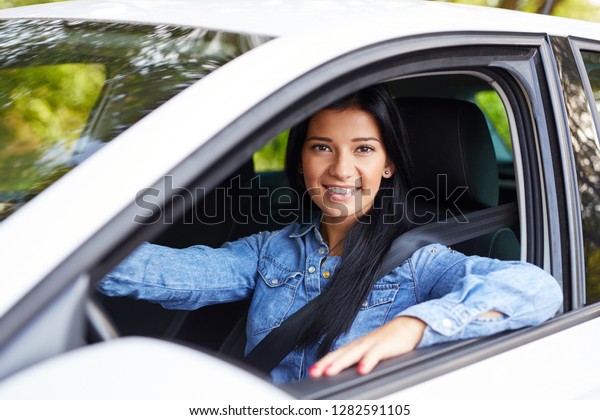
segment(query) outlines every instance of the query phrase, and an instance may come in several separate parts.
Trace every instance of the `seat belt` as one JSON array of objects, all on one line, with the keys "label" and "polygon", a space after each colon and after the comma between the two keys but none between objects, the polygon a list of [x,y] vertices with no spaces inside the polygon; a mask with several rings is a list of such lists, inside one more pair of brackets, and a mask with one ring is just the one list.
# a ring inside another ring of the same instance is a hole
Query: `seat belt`
[{"label": "seat belt", "polygon": [[[448,246],[463,242],[495,231],[501,228],[512,226],[518,222],[518,208],[515,202],[464,214],[466,222],[461,222],[454,218],[418,226],[401,235],[394,240],[377,273],[377,278],[382,278],[404,262],[415,252],[422,247],[434,243],[438,243]],[[292,351],[310,323],[312,310],[323,295],[319,295],[285,320],[280,326],[274,329],[246,356],[245,361],[255,368],[268,374]]]}]

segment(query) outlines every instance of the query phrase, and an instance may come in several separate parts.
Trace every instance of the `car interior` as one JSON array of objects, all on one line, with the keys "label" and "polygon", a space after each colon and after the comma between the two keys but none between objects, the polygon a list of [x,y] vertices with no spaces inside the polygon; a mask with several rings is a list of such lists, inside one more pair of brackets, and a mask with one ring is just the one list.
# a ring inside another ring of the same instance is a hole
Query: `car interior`
[{"label": "car interior", "polygon": [[[453,217],[467,221],[469,212],[518,201],[507,114],[499,95],[486,81],[473,74],[450,73],[401,78],[387,82],[386,87],[395,99],[407,127],[414,168],[414,177],[411,181],[416,216],[415,225]],[[281,146],[272,166],[277,170],[260,170],[252,159],[239,164],[239,168],[195,206],[195,214],[185,214],[151,242],[176,248],[201,244],[217,247],[226,242],[261,231],[277,229],[297,219],[294,211],[299,205],[287,188],[288,184],[283,169],[283,155],[285,148]],[[231,340],[245,339],[239,322],[250,304],[246,301],[204,307],[194,311],[169,311],[155,304],[123,298],[110,298],[97,293],[93,297],[112,318],[120,335],[141,335],[170,339],[231,357]],[[452,247],[463,253],[489,256],[501,259],[521,259],[520,227],[517,223]],[[273,140],[284,144],[287,137],[284,133]],[[172,200],[185,199],[183,191]],[[89,341],[98,340],[93,335],[93,327]]]}]

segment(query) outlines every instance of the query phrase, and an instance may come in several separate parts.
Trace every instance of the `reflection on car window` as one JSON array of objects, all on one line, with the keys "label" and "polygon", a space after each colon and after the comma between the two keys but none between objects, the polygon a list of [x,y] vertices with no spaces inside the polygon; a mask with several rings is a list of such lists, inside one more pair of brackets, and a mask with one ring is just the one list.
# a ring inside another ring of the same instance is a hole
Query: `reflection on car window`
[{"label": "reflection on car window", "polygon": [[11,20],[0,22],[0,167],[0,221],[5,218],[91,154],[179,92],[227,62],[266,41],[267,37],[161,25],[138,25],[89,22]]},{"label": "reflection on car window", "polygon": [[[589,304],[600,301],[600,239],[597,234],[599,221],[598,214],[600,207],[598,180],[598,163],[599,155],[597,143],[590,126],[588,130],[582,123],[578,129],[581,134],[586,133],[586,137],[589,141],[578,144],[574,149],[578,171],[579,190],[582,209],[582,226],[585,251],[586,289],[585,302]],[[600,111],[600,53],[595,52],[581,51],[589,83],[597,111]],[[575,114],[586,116],[585,108]],[[587,105],[585,99],[580,103]]]},{"label": "reflection on car window", "polygon": [[596,105],[596,110],[600,113],[600,53],[594,52],[585,52],[585,51],[581,53],[585,64],[586,70]]},{"label": "reflection on car window", "polygon": [[0,214],[5,216],[14,210],[14,205],[25,201],[66,172],[69,166],[68,159],[73,153],[73,149],[106,79],[105,68],[102,64],[65,64],[7,69],[0,70],[0,143]]}]

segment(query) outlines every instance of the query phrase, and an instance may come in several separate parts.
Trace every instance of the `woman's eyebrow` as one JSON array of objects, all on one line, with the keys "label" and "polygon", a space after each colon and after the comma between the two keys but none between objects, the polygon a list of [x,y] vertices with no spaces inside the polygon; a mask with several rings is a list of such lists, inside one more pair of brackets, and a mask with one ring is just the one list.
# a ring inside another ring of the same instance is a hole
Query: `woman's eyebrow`
[{"label": "woman's eyebrow", "polygon": [[[378,138],[372,137],[358,137],[352,139],[351,142],[355,142],[374,141],[381,142]],[[330,142],[334,142],[331,138],[319,136],[312,136],[308,138],[307,137],[306,141],[314,140],[319,141]]]},{"label": "woman's eyebrow", "polygon": [[350,141],[355,142],[370,141],[374,141],[381,142],[378,138],[372,137],[358,137],[353,139]]},{"label": "woman's eyebrow", "polygon": [[314,140],[327,142],[331,142],[334,141],[330,138],[318,136],[312,136],[308,138],[307,137],[306,141]]}]

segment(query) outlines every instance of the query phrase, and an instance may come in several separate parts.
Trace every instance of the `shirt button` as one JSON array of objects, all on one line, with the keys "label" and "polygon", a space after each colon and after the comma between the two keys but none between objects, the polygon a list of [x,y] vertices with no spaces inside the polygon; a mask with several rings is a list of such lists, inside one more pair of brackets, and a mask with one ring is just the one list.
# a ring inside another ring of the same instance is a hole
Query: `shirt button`
[{"label": "shirt button", "polygon": [[278,280],[277,279],[273,279],[271,282],[272,285],[276,285],[278,284]]},{"label": "shirt button", "polygon": [[309,266],[308,271],[308,272],[312,274],[313,273],[317,270],[316,269],[314,266]]},{"label": "shirt button", "polygon": [[330,277],[330,273],[327,271],[326,270],[323,274],[323,276],[326,280],[327,279]]},{"label": "shirt button", "polygon": [[448,328],[448,329],[453,327],[453,323],[450,319],[446,318],[445,317],[442,321],[442,325],[446,328]]},{"label": "shirt button", "polygon": [[317,252],[321,255],[323,255],[325,252],[325,248],[321,247],[322,248],[318,248]]}]

